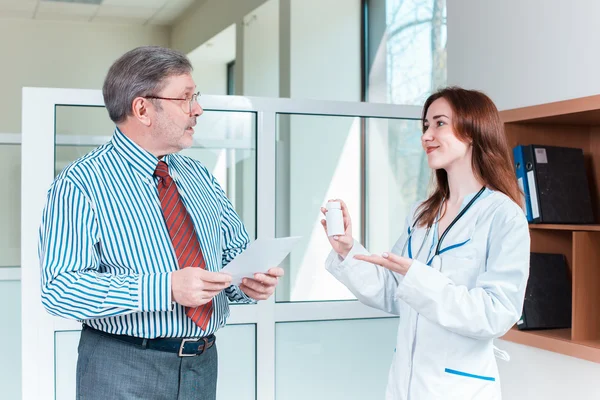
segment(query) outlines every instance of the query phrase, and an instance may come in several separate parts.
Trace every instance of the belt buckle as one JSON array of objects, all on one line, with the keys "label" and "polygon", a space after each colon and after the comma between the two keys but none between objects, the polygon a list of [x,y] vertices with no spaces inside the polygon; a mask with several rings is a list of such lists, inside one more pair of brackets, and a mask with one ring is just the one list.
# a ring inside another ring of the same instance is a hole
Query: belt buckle
[{"label": "belt buckle", "polygon": [[179,357],[188,357],[195,356],[199,355],[198,351],[199,349],[194,353],[188,354],[184,354],[183,352],[185,344],[189,342],[196,342],[203,341],[204,343],[202,350],[203,353],[207,348],[208,346],[208,340],[205,336],[201,338],[186,338],[182,339],[178,353]]}]

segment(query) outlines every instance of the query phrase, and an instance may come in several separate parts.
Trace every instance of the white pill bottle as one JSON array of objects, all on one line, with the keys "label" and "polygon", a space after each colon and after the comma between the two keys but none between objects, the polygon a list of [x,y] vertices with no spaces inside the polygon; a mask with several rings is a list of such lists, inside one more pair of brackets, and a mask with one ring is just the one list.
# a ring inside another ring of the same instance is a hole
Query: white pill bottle
[{"label": "white pill bottle", "polygon": [[329,201],[326,206],[327,211],[326,215],[327,231],[328,236],[340,235],[344,235],[345,231],[344,227],[343,216],[341,208],[341,205],[339,201]]}]

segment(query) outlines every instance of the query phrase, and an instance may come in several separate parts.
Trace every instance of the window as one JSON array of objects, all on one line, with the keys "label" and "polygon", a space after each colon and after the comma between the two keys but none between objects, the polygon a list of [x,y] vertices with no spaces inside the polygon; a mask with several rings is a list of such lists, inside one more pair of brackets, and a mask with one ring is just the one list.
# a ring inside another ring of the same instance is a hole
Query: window
[{"label": "window", "polygon": [[410,105],[422,105],[427,96],[437,89],[446,85],[447,58],[446,53],[447,34],[446,29],[446,0],[366,0],[366,34],[365,43],[366,57],[365,80],[367,88],[367,100],[371,102],[380,102]]}]

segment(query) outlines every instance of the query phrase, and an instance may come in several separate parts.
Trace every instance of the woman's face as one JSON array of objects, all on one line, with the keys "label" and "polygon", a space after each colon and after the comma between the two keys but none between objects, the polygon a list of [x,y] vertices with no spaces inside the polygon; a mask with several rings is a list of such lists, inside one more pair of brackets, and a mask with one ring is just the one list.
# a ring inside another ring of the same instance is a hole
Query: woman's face
[{"label": "woman's face", "polygon": [[422,145],[426,153],[429,167],[433,169],[444,169],[447,171],[457,164],[466,162],[471,163],[471,145],[462,141],[455,135],[453,128],[453,112],[451,107],[447,100],[443,98],[439,98],[432,103],[427,111],[425,119],[423,122],[424,132],[422,136]]}]

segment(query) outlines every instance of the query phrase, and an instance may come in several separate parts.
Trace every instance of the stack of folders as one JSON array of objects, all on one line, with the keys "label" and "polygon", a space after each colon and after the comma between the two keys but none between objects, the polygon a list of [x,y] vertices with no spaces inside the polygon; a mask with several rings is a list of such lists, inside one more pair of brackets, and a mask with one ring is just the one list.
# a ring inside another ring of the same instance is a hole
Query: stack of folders
[{"label": "stack of folders", "polygon": [[591,198],[584,160],[583,150],[579,148],[560,147],[540,145],[518,145],[513,150],[516,172],[520,188],[525,193],[525,201],[524,210],[530,223],[579,224],[594,224],[594,219]]},{"label": "stack of folders", "polygon": [[517,323],[518,330],[570,328],[572,313],[571,281],[566,259],[564,255],[560,254],[536,253],[532,252],[530,259],[530,271],[525,294],[522,317]]}]

